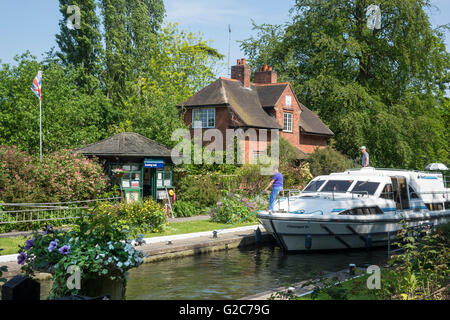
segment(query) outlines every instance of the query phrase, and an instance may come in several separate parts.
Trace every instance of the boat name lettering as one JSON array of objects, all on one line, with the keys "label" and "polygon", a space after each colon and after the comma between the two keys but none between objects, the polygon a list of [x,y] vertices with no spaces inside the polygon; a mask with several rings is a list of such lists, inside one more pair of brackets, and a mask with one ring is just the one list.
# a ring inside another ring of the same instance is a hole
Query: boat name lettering
[{"label": "boat name lettering", "polygon": [[305,225],[287,225],[288,228],[295,228],[302,229],[306,229],[310,228],[309,226]]}]

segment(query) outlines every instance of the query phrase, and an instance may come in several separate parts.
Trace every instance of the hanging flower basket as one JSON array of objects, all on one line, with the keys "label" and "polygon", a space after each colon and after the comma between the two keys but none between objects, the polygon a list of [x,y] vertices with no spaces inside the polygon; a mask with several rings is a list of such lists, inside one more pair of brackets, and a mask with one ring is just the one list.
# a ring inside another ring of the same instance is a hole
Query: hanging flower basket
[{"label": "hanging flower basket", "polygon": [[112,172],[114,176],[114,177],[119,178],[121,178],[124,174],[124,170],[120,168],[116,168],[112,170]]}]

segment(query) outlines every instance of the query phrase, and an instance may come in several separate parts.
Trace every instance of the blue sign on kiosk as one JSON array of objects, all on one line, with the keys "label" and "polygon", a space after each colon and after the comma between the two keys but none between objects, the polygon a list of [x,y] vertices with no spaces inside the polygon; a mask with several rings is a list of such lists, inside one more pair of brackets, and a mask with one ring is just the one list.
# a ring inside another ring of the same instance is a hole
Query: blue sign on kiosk
[{"label": "blue sign on kiosk", "polygon": [[163,168],[164,166],[164,161],[161,159],[144,159],[144,168]]}]

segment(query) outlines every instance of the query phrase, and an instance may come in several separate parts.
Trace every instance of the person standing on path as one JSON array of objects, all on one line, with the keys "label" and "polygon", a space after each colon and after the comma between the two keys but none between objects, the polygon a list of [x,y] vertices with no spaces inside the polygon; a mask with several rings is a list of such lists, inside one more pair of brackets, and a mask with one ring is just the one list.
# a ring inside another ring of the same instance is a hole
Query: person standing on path
[{"label": "person standing on path", "polygon": [[275,200],[278,194],[283,188],[283,176],[278,170],[278,166],[274,166],[274,175],[268,186],[267,186],[264,191],[266,194],[268,190],[272,185],[272,192],[269,199],[269,211],[272,213]]},{"label": "person standing on path", "polygon": [[369,165],[369,155],[366,151],[366,147],[364,146],[363,145],[360,149],[362,153],[362,167],[368,167]]}]

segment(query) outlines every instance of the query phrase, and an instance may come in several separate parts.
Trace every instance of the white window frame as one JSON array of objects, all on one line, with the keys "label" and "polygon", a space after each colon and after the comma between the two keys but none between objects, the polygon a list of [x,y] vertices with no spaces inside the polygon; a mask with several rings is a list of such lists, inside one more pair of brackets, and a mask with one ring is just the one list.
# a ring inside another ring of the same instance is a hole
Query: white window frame
[{"label": "white window frame", "polygon": [[192,110],[192,128],[215,128],[215,108],[196,108]]},{"label": "white window frame", "polygon": [[285,102],[286,106],[292,106],[292,97],[290,95],[286,95],[285,98]]},{"label": "white window frame", "polygon": [[283,115],[283,132],[293,132],[293,113],[284,112]]}]

